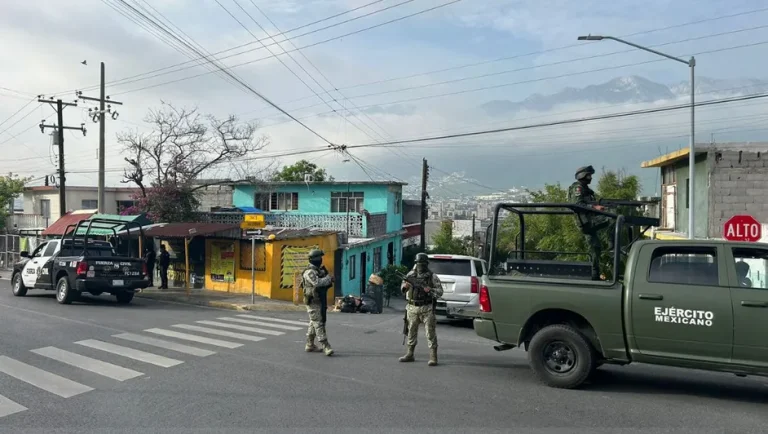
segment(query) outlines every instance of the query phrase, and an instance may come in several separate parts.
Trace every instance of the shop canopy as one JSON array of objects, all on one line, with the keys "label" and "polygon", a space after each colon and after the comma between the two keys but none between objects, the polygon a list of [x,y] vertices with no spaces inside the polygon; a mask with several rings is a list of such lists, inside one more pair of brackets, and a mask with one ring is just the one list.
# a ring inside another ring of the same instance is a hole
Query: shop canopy
[{"label": "shop canopy", "polygon": [[75,225],[82,221],[86,220],[96,213],[92,210],[76,210],[78,211],[73,211],[64,215],[44,230],[41,234],[43,236],[62,236],[70,225]]}]

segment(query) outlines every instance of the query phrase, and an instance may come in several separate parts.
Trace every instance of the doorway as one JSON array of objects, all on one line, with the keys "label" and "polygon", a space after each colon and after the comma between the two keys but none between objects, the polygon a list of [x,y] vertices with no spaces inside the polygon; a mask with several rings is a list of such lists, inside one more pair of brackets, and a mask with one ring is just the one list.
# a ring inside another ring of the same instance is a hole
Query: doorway
[{"label": "doorway", "polygon": [[343,292],[342,289],[342,271],[343,257],[344,249],[337,249],[334,253],[334,277],[335,281],[333,286],[334,290],[334,297],[341,297]]},{"label": "doorway", "polygon": [[365,291],[367,284],[368,277],[366,272],[367,266],[366,268],[367,262],[367,252],[361,252],[360,257],[360,286],[361,292],[360,290],[361,295],[365,293]]},{"label": "doorway", "polygon": [[388,265],[390,266],[394,265],[394,259],[395,261],[394,254],[394,245],[393,241],[388,243],[387,253],[387,257]]}]

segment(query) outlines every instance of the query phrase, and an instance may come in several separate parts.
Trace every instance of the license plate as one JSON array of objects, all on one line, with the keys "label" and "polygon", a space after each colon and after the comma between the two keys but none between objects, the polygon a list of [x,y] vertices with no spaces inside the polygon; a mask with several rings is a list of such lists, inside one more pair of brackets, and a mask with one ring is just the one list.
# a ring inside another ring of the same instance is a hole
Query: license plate
[{"label": "license plate", "polygon": [[114,285],[112,286],[123,286],[124,284],[124,280],[113,280],[112,284]]}]

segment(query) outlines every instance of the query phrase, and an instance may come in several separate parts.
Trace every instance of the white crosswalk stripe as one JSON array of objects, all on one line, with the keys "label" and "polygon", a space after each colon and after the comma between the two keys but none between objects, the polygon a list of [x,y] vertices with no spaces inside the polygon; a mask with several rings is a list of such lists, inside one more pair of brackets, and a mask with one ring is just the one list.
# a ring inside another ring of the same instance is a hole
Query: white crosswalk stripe
[{"label": "white crosswalk stripe", "polygon": [[5,356],[0,356],[0,371],[10,376],[46,391],[64,398],[68,398],[74,396],[93,390],[92,388],[46,371]]},{"label": "white crosswalk stripe", "polygon": [[250,319],[260,320],[264,320],[281,323],[288,324],[296,325],[306,327],[310,324],[307,322],[298,321],[281,319],[254,315],[248,314],[241,314],[236,316],[238,317]]},{"label": "white crosswalk stripe", "polygon": [[143,375],[142,373],[113,364],[74,353],[54,347],[45,347],[39,349],[31,350],[33,353],[85,370],[119,381],[123,381]]},{"label": "white crosswalk stripe", "polygon": [[135,334],[129,333],[123,333],[121,334],[113,335],[113,337],[139,343],[166,349],[200,357],[204,357],[216,354],[214,351],[207,350],[185,345],[170,341]]},{"label": "white crosswalk stripe", "polygon": [[303,329],[299,327],[285,325],[281,324],[277,324],[269,323],[261,321],[255,321],[246,319],[236,318],[220,317],[222,318],[217,318],[218,320],[248,324],[252,325],[268,327],[275,328],[283,330],[295,331]]},{"label": "white crosswalk stripe", "polygon": [[256,342],[266,339],[264,337],[260,337],[248,335],[241,333],[227,331],[192,325],[182,324],[177,324],[172,326],[174,327],[211,334],[228,337],[245,340]]},{"label": "white crosswalk stripe", "polygon": [[243,344],[234,342],[210,338],[196,335],[158,328],[151,328],[144,331],[151,333],[174,338],[196,342],[232,349],[243,346]]},{"label": "white crosswalk stripe", "polygon": [[198,323],[211,326],[216,326],[231,329],[256,333],[267,334],[267,335],[278,336],[285,334],[284,332],[275,331],[240,325],[235,324],[231,324],[214,321],[200,320],[202,321],[195,321]]},{"label": "white crosswalk stripe", "polygon": [[130,348],[92,339],[75,342],[77,344],[107,352],[147,363],[167,368],[184,363],[183,361],[170,358]]},{"label": "white crosswalk stripe", "polygon": [[27,410],[27,408],[1,395],[0,396],[0,418]]}]

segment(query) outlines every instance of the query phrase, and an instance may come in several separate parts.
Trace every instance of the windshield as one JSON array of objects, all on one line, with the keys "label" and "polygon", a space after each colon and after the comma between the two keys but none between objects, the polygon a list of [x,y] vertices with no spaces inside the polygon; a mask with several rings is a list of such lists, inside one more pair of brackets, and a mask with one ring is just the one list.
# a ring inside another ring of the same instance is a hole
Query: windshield
[{"label": "windshield", "polygon": [[471,270],[470,261],[466,259],[439,259],[431,258],[429,261],[429,268],[433,273],[445,275],[471,276]]}]

